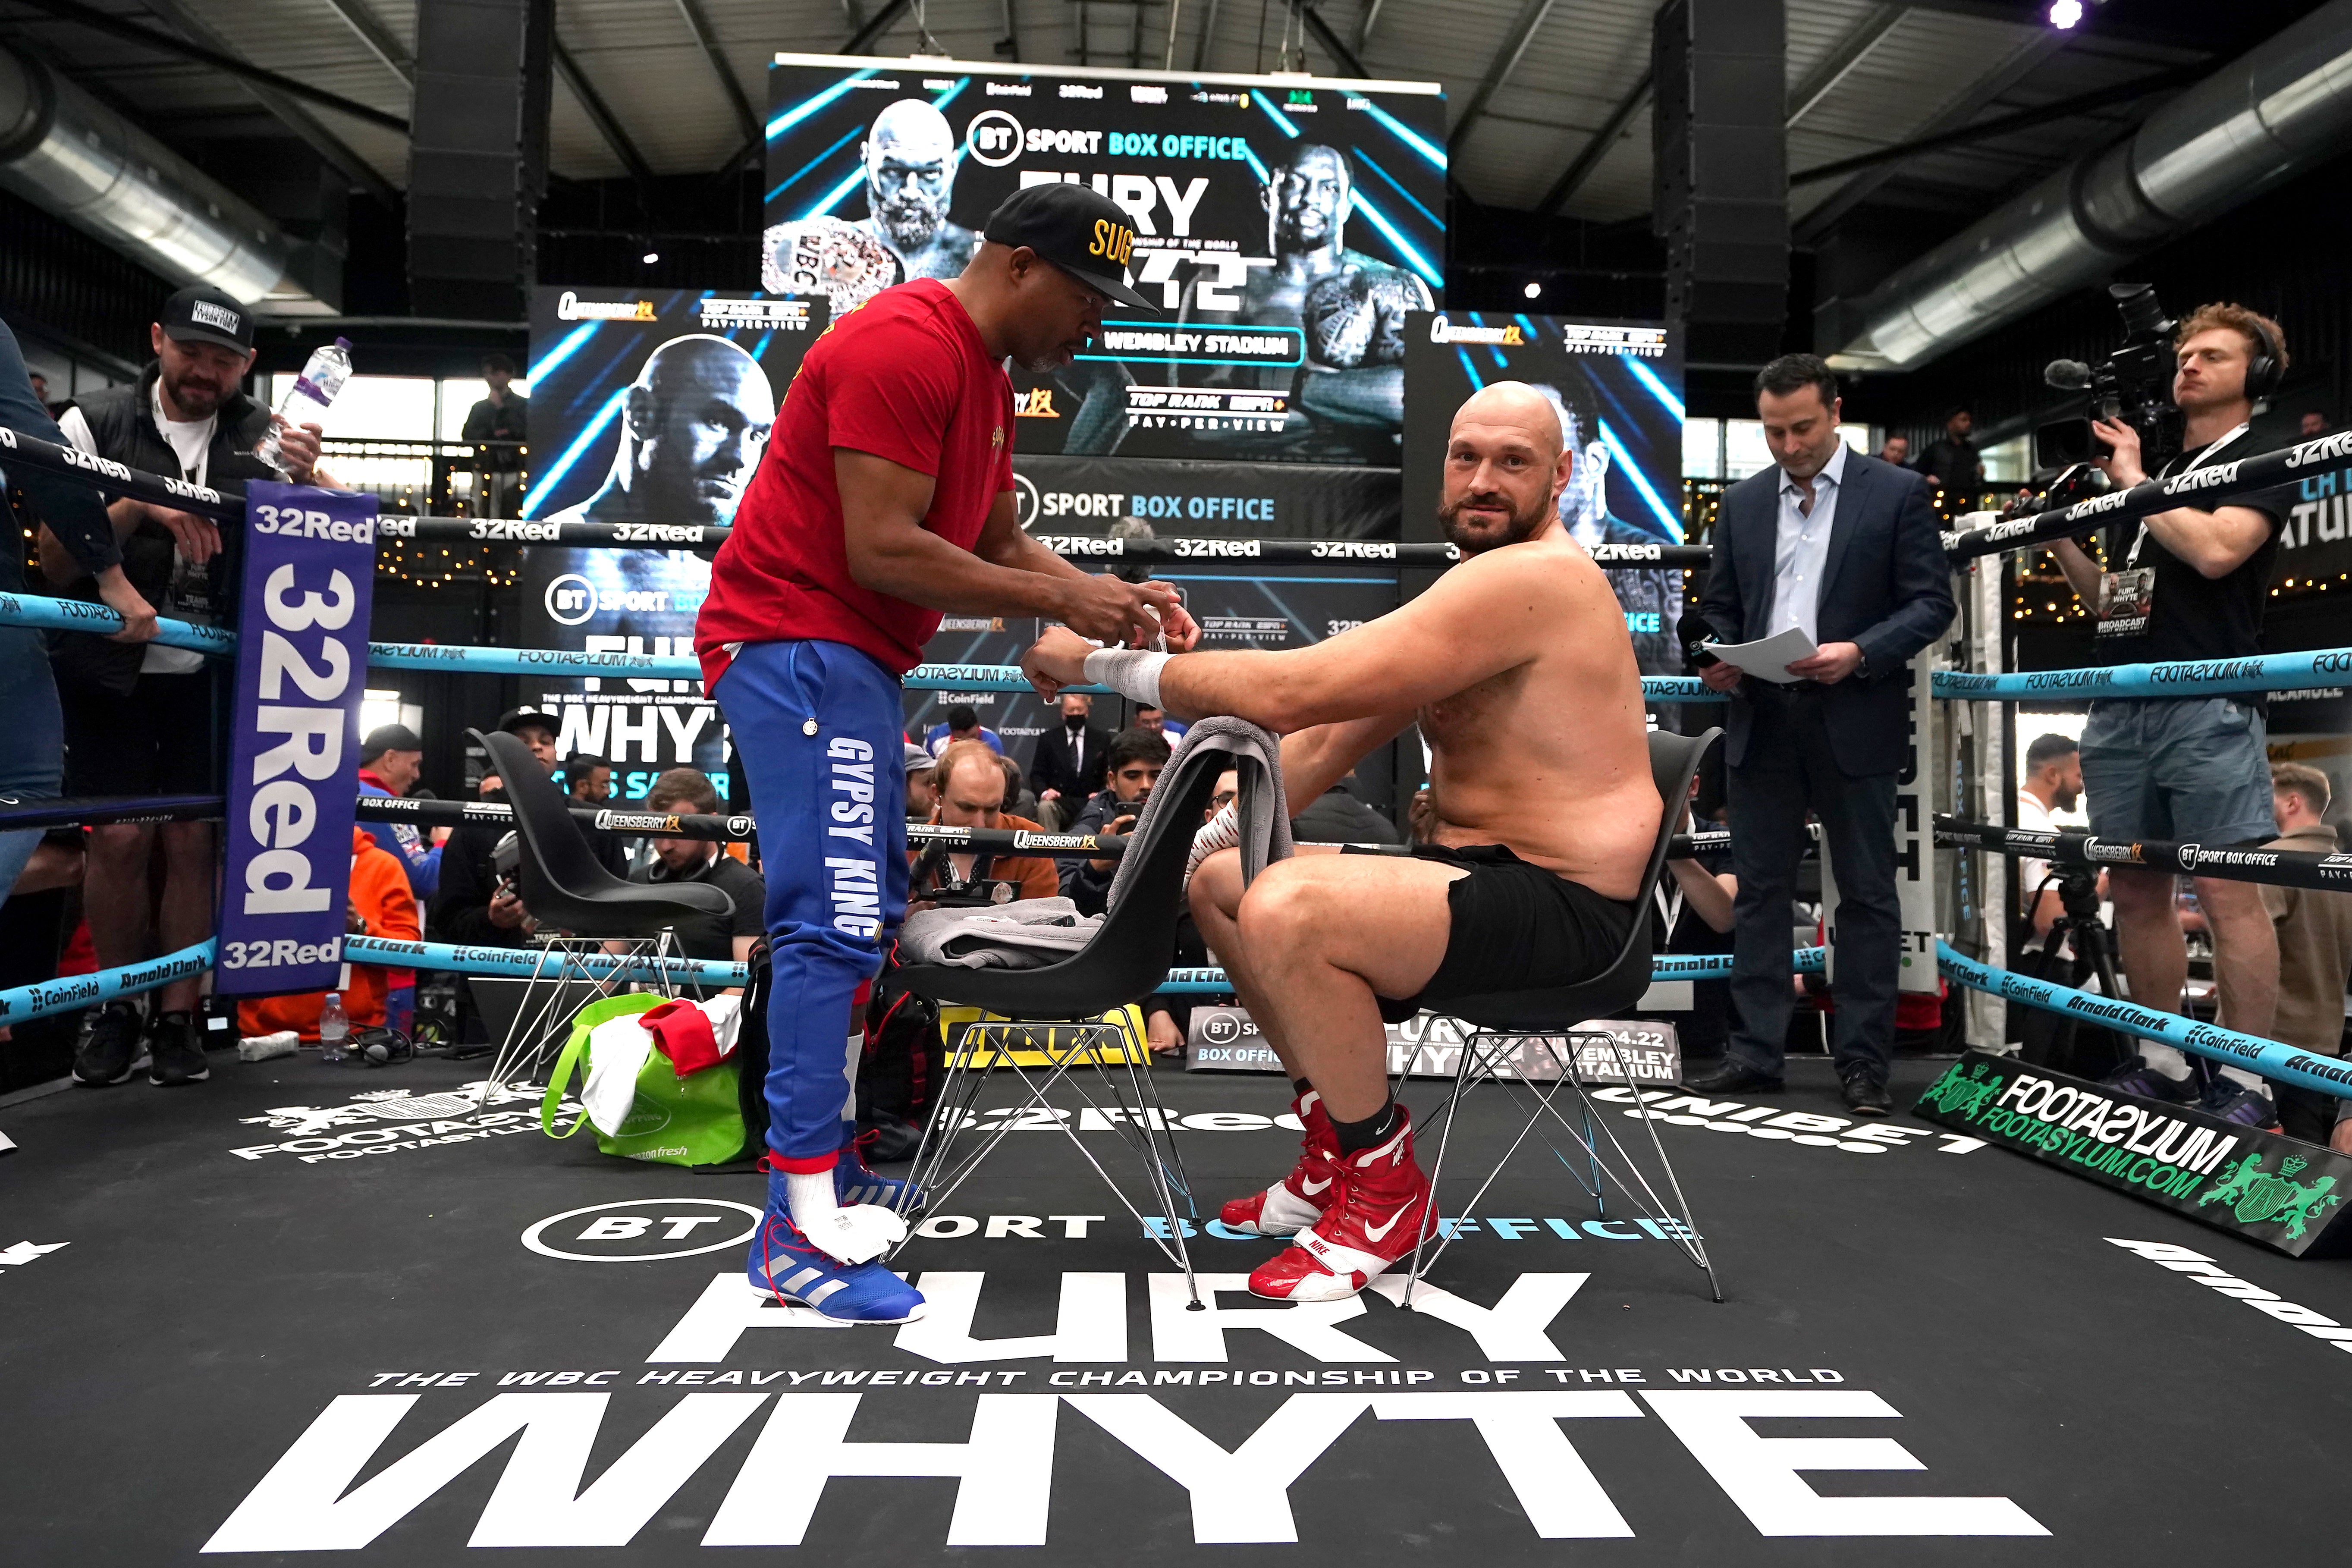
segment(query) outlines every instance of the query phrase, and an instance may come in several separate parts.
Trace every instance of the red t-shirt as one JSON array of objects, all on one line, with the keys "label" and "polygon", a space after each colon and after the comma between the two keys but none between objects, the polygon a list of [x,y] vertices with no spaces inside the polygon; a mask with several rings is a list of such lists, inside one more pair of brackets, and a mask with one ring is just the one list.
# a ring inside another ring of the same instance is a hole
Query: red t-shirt
[{"label": "red t-shirt", "polygon": [[708,689],[731,661],[728,645],[789,639],[824,639],[856,646],[901,675],[913,668],[940,622],[940,613],[864,588],[850,576],[833,448],[847,447],[930,475],[937,488],[923,526],[963,550],[973,547],[998,493],[1012,489],[1012,387],[960,301],[941,282],[925,278],[888,289],[833,323],[810,350],[787,391],[771,441],[718,556],[694,637]]}]

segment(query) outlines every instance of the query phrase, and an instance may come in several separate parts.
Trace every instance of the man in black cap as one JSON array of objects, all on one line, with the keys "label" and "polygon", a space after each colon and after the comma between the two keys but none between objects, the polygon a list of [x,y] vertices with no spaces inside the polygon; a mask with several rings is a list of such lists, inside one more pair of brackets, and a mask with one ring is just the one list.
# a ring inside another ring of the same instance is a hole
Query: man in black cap
[{"label": "man in black cap", "polygon": [[903,1321],[921,1312],[921,1298],[877,1259],[900,1225],[873,1203],[840,1206],[845,1194],[894,1191],[845,1150],[854,1129],[845,1043],[859,1037],[851,1018],[906,902],[902,677],[948,613],[1051,618],[1108,641],[1139,644],[1165,631],[1172,646],[1189,647],[1198,632],[1169,586],[1086,575],[1028,537],[1015,520],[1011,448],[1014,410],[1004,360],[1042,371],[1067,363],[1097,331],[1107,306],[1153,310],[1128,279],[1136,230],[1125,209],[1087,187],[1056,183],[1023,190],[996,208],[969,264],[952,279],[919,279],[883,290],[836,321],[807,353],[716,564],[695,637],[707,689],[722,708],[743,764],[762,842],[775,1004],[770,1007],[771,1202],[750,1256],[750,1282],[845,1321]]},{"label": "man in black cap", "polygon": [[[66,440],[82,450],[133,468],[235,491],[247,479],[280,478],[254,454],[272,416],[237,388],[253,363],[253,318],[247,306],[217,289],[194,287],[171,295],[150,331],[154,359],[134,384],[85,395],[59,423]],[[222,788],[214,742],[216,689],[228,669],[188,650],[70,632],[58,637],[51,656],[65,717],[68,795],[212,794]],[[110,969],[190,945],[212,935],[216,848],[213,823],[110,824],[92,829],[84,884],[85,909],[100,965]],[[160,615],[199,624],[230,624],[235,566],[215,522],[193,514],[124,497],[108,507],[128,580]],[[155,996],[149,1037],[157,1083],[194,1082],[205,1077],[193,1013],[200,984],[194,978],[165,987]],[[120,1082],[135,1057],[140,1021],[128,1005],[103,1012],[75,1069],[84,1083]],[[43,531],[42,567],[62,595],[96,599],[99,588]],[[295,482],[332,484],[317,468],[318,427],[284,433],[283,458]],[[150,867],[159,840],[164,869],[160,898],[150,894]]]}]

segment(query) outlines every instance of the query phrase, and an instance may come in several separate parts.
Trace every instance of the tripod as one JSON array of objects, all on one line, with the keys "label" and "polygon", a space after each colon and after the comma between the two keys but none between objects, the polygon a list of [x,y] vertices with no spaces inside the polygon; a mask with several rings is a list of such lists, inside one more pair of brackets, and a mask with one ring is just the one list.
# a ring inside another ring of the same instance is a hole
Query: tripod
[{"label": "tripod", "polygon": [[[2047,972],[2062,947],[2071,952],[2071,963],[2063,982],[2074,989],[2084,989],[2085,981],[2095,974],[2103,995],[2118,999],[2122,994],[2114,961],[2113,936],[2100,921],[2096,872],[2091,867],[2056,867],[2035,890],[2034,902],[2054,880],[2063,908],[2042,943],[2041,978],[2055,978]],[[2073,1016],[2035,1013],[2020,1031],[2024,1042],[2020,1055],[2028,1062],[2096,1080],[2128,1061],[2133,1053],[2124,1047],[2105,1067],[2086,1072],[2077,1058],[2075,1037],[2080,1024]]]}]

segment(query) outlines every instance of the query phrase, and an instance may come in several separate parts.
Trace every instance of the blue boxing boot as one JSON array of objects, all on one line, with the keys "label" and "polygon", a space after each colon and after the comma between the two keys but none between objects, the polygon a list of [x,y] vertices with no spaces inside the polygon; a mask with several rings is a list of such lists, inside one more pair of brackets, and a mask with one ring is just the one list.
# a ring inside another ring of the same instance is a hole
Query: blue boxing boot
[{"label": "blue boxing boot", "polygon": [[927,1193],[909,1180],[881,1175],[870,1170],[865,1163],[862,1145],[871,1135],[858,1136],[854,1122],[844,1122],[844,1141],[834,1171],[837,1203],[842,1205],[870,1205],[883,1207],[909,1220],[927,1207]]},{"label": "blue boxing boot", "polygon": [[[753,1289],[844,1322],[903,1323],[923,1316],[924,1298],[879,1260],[882,1254],[907,1235],[903,1219],[870,1204],[840,1208],[834,1201],[834,1177],[827,1172],[796,1177],[772,1172],[766,1209],[750,1248],[746,1275]],[[800,1197],[799,1213],[810,1229],[795,1219],[794,1196]],[[811,1240],[811,1230],[826,1239],[824,1247]],[[793,1183],[804,1184],[796,1194]]]}]

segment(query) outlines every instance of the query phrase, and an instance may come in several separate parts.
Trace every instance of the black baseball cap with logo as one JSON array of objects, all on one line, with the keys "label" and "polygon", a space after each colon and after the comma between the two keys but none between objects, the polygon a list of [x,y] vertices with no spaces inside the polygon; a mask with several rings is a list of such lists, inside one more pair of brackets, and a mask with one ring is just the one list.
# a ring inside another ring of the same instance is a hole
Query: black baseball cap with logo
[{"label": "black baseball cap with logo", "polygon": [[986,240],[1012,247],[1024,247],[1122,305],[1159,314],[1160,306],[1132,287],[1129,275],[1135,235],[1132,216],[1107,196],[1086,185],[1058,182],[1030,186],[1005,199],[989,217],[982,235]]},{"label": "black baseball cap with logo", "polygon": [[206,286],[193,286],[180,290],[167,299],[158,321],[166,334],[177,342],[205,342],[244,353],[253,349],[254,325],[250,309],[223,290]]}]

